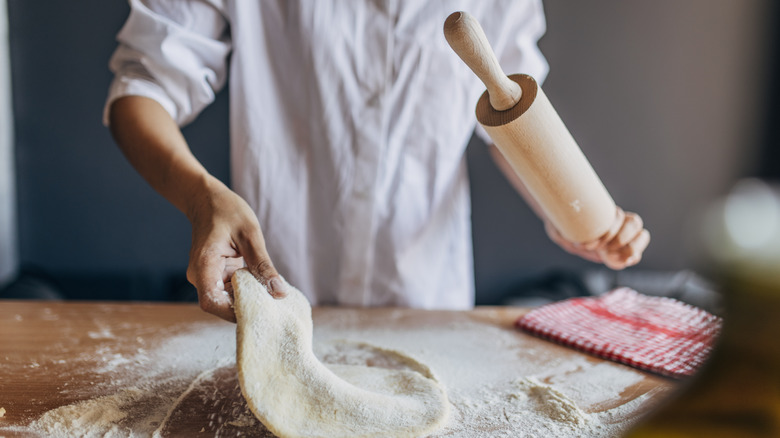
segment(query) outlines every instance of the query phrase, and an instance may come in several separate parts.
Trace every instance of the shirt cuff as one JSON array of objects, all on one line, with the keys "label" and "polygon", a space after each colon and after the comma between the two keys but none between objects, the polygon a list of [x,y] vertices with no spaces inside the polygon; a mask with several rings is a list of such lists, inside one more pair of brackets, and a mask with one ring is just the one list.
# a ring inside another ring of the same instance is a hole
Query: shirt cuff
[{"label": "shirt cuff", "polygon": [[109,89],[109,93],[103,111],[103,122],[104,126],[108,127],[110,118],[110,109],[113,102],[119,98],[126,96],[140,96],[149,98],[158,102],[171,116],[174,120],[178,120],[177,115],[177,107],[164,90],[157,84],[146,79],[126,77],[116,77],[113,81]]}]

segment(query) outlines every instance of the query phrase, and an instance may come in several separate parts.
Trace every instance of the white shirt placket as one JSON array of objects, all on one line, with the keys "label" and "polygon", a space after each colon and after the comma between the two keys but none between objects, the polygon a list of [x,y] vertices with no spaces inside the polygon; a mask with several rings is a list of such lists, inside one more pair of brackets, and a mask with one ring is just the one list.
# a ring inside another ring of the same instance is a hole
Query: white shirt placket
[{"label": "white shirt placket", "polygon": [[347,210],[351,218],[352,228],[346,231],[347,240],[344,244],[344,261],[341,282],[342,287],[337,292],[340,302],[358,306],[368,306],[372,302],[371,283],[374,267],[374,255],[376,240],[377,204],[383,202],[377,189],[382,172],[383,157],[388,146],[387,99],[392,71],[392,60],[395,1],[387,1],[382,3],[382,11],[373,16],[374,25],[367,28],[368,35],[364,36],[366,42],[375,47],[362,53],[365,57],[364,66],[367,98],[358,103],[362,105],[359,119],[355,120],[354,143],[355,156],[351,194]]}]

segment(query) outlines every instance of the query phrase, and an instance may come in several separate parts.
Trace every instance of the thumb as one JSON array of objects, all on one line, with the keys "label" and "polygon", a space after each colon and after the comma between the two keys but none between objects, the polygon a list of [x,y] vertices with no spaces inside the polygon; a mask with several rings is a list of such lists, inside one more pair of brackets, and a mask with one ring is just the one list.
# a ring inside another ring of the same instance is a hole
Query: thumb
[{"label": "thumb", "polygon": [[248,269],[268,291],[275,298],[284,298],[287,294],[287,289],[284,281],[275,268],[267,251],[262,236],[256,237],[239,241],[237,245],[239,252],[244,259]]}]

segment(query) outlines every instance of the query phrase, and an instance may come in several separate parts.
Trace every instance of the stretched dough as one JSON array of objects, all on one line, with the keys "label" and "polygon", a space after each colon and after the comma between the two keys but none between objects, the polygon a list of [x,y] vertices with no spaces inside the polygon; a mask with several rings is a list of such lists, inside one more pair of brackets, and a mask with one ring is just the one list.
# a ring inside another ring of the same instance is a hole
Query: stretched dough
[{"label": "stretched dough", "polygon": [[398,352],[386,351],[400,359],[413,370],[402,370],[350,365],[332,366],[339,376],[319,362],[312,351],[312,331],[311,307],[302,293],[291,287],[286,298],[279,300],[272,298],[261,284],[246,270],[237,270],[233,277],[237,323],[237,364],[241,390],[251,410],[268,429],[280,437],[412,437],[430,434],[445,423],[450,408],[445,392],[428,367]]}]

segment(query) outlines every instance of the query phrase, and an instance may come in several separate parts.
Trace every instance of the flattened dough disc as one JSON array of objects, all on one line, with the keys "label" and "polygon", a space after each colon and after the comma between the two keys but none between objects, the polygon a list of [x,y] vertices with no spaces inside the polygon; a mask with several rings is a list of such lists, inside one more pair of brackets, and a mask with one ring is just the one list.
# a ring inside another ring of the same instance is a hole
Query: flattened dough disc
[{"label": "flattened dough disc", "polygon": [[449,406],[445,391],[426,366],[397,352],[386,351],[404,361],[412,370],[402,370],[357,366],[340,366],[339,377],[317,360],[312,350],[312,330],[311,307],[302,293],[291,287],[286,298],[279,300],[272,298],[261,284],[246,270],[237,270],[232,279],[235,295],[235,308],[237,319],[237,363],[241,390],[251,410],[267,428],[280,437],[412,437],[430,434],[444,425],[448,414]]}]

